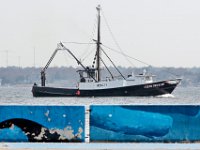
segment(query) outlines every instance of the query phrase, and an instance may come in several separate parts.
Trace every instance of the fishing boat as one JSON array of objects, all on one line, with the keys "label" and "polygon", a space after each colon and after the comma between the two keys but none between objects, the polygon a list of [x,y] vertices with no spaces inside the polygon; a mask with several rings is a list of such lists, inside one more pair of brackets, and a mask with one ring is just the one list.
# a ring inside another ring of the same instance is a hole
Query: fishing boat
[{"label": "fishing boat", "polygon": [[[86,66],[73,54],[71,50],[66,47],[62,42],[58,43],[56,49],[50,58],[46,65],[41,71],[41,87],[35,83],[32,88],[32,92],[34,97],[62,97],[60,96],[67,97],[91,97],[126,96],[154,96],[166,94],[171,94],[176,87],[180,83],[181,79],[180,78],[170,79],[171,80],[154,81],[155,75],[150,74],[145,71],[139,75],[131,74],[126,77],[124,76],[111,59],[105,52],[101,47],[100,32],[100,21],[101,17],[100,12],[100,5],[97,8],[98,17],[97,28],[97,40],[95,40],[96,48],[96,52],[92,67]],[[76,71],[79,73],[80,79],[77,83],[77,87],[71,88],[49,87],[45,85],[46,78],[45,74],[47,69],[54,58],[56,54],[59,50],[64,50],[68,52],[75,60],[82,69]],[[105,54],[111,62],[116,70],[120,73],[121,78],[114,77],[109,69],[105,64],[100,55],[101,52]],[[101,74],[101,63],[104,64],[110,75],[111,76],[104,79],[102,79]]]}]

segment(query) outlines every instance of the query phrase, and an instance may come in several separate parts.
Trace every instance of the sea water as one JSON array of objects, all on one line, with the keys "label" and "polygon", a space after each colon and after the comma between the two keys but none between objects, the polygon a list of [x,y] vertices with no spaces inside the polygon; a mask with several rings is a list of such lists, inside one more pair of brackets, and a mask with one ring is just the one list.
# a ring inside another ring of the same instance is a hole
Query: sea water
[{"label": "sea water", "polygon": [[36,98],[32,96],[32,92],[31,91],[32,87],[31,85],[28,85],[24,86],[9,86],[5,87],[1,86],[0,89],[0,105],[107,105],[105,104],[112,105],[145,105],[176,105],[180,104],[193,105],[200,105],[200,87],[183,87],[179,86],[174,90],[172,94],[168,94],[160,96],[152,97],[83,97],[85,98],[77,97],[50,97]]}]

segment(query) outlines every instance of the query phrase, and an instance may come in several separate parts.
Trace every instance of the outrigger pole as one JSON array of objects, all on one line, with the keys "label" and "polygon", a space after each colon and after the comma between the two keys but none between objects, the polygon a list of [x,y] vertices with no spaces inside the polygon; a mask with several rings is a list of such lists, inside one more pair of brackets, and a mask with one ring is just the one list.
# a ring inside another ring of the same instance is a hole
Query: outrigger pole
[{"label": "outrigger pole", "polygon": [[59,44],[65,49],[63,50],[67,50],[77,62],[79,66],[80,64],[82,68],[87,71],[89,76],[94,79],[94,81],[98,82],[97,81],[88,71],[90,71],[79,61],[73,53],[60,42]]},{"label": "outrigger pole", "polygon": [[[89,71],[76,57],[73,53],[60,42],[58,45],[58,48],[54,51],[54,52],[45,66],[41,71],[41,86],[45,86],[45,82],[46,78],[45,74],[46,74],[45,72],[48,68],[50,64],[54,58],[56,54],[59,50],[67,50],[70,55],[77,61],[78,65],[82,65],[80,66],[89,73],[87,74],[92,78],[93,78],[96,83],[98,81],[91,75],[90,74],[88,71]],[[61,48],[59,48],[60,45]]]},{"label": "outrigger pole", "polygon": [[57,48],[54,52],[45,66],[41,71],[41,86],[45,86],[46,74],[45,72],[54,58],[56,54],[59,49]]}]

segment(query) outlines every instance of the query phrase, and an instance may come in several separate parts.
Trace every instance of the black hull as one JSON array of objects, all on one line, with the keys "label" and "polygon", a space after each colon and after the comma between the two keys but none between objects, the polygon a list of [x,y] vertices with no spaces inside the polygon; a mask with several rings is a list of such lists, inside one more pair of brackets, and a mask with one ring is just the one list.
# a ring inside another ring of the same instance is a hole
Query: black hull
[{"label": "black hull", "polygon": [[52,87],[38,86],[34,85],[32,89],[33,96],[36,97],[96,97],[115,96],[154,96],[166,94],[171,94],[172,92],[180,81],[178,78],[177,80],[173,80],[156,82],[147,84],[136,85],[113,88],[102,89],[84,90],[78,89],[58,88]]}]

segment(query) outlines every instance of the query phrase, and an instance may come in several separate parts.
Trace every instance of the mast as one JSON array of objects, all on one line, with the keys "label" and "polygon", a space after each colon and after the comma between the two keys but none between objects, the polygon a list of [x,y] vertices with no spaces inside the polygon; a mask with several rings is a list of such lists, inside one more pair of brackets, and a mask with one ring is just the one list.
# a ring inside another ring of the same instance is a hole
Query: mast
[{"label": "mast", "polygon": [[101,42],[100,41],[100,6],[99,4],[97,8],[96,6],[96,8],[98,12],[98,24],[97,39],[97,44],[96,42],[97,46],[97,52],[96,53],[97,57],[96,64],[96,68],[97,72],[96,77],[97,82],[100,81],[100,46]]}]

